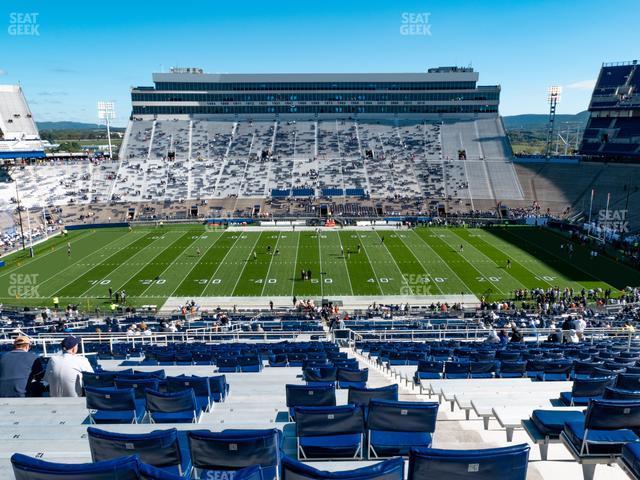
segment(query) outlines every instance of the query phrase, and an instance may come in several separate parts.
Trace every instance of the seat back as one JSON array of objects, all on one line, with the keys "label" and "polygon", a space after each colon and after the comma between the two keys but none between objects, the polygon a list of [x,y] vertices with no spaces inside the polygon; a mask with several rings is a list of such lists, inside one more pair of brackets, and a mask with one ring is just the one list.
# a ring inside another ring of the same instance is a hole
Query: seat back
[{"label": "seat back", "polygon": [[445,378],[454,378],[452,377],[460,378],[464,378],[468,375],[470,366],[468,362],[445,362],[444,367],[444,374]]},{"label": "seat back", "polygon": [[381,400],[372,400],[369,404],[369,408],[366,423],[367,429],[372,430],[376,430],[406,432],[426,432],[433,433],[435,430],[438,408],[438,404],[434,402],[412,402]]},{"label": "seat back", "polygon": [[169,376],[165,379],[168,392],[177,392],[189,389],[193,389],[196,396],[203,396],[210,397],[210,389],[208,377],[188,376]]},{"label": "seat back", "polygon": [[337,381],[342,382],[366,383],[368,380],[369,369],[365,369],[361,370],[357,369],[339,368],[337,371]]},{"label": "seat back", "polygon": [[640,401],[612,400],[591,400],[588,407],[585,418],[585,429],[602,429],[606,430],[625,429],[630,429],[635,430],[640,428]]},{"label": "seat back", "polygon": [[335,367],[310,367],[303,369],[303,377],[306,382],[332,382],[336,381],[338,369]]},{"label": "seat back", "polygon": [[285,456],[282,459],[282,480],[404,480],[404,462],[402,458],[394,458],[369,466],[347,471],[334,471],[330,472],[320,470]]},{"label": "seat back", "polygon": [[335,386],[322,386],[314,387],[303,385],[286,385],[286,403],[287,407],[306,406],[336,406],[336,401]]},{"label": "seat back", "polygon": [[156,391],[147,390],[145,395],[147,410],[151,412],[171,413],[197,410],[197,405],[195,395],[193,389],[189,389],[176,392],[163,393]]},{"label": "seat back", "polygon": [[134,388],[128,388],[121,389],[113,388],[99,388],[89,387],[85,389],[86,395],[86,408],[90,410],[113,411],[135,411],[136,409]]},{"label": "seat back", "polygon": [[[161,370],[157,370],[148,372],[138,371],[134,370],[133,374],[137,377],[145,377],[162,379],[166,378],[166,374],[164,369],[159,369]],[[122,377],[122,374],[117,376]]]},{"label": "seat back", "polygon": [[110,432],[90,427],[87,430],[92,458],[94,462],[109,460],[133,454],[138,455],[142,462],[158,467],[180,466],[182,459],[176,429],[160,430],[142,434],[126,434]]},{"label": "seat back", "polygon": [[224,397],[227,393],[227,384],[225,375],[219,375],[215,376],[209,377],[209,385],[211,394],[219,394]]},{"label": "seat back", "polygon": [[398,401],[398,384],[393,384],[387,386],[375,388],[364,388],[350,387],[348,390],[348,404],[359,405],[367,407],[372,399]]},{"label": "seat back", "polygon": [[611,387],[606,387],[603,395],[603,399],[610,400],[640,400],[640,391],[625,390]]},{"label": "seat back", "polygon": [[527,475],[528,459],[530,447],[526,444],[501,448],[474,450],[447,450],[427,448],[414,448],[410,450],[408,480],[430,480],[438,478],[485,480],[525,480]]},{"label": "seat back", "polygon": [[114,380],[116,376],[115,372],[96,373],[86,372],[82,372],[82,381],[84,387],[109,388],[114,387]]},{"label": "seat back", "polygon": [[313,406],[295,407],[296,431],[298,437],[311,436],[325,436],[349,434],[362,434],[364,431],[364,419],[362,407],[354,405],[344,405],[342,406]]},{"label": "seat back", "polygon": [[86,464],[65,464],[49,462],[14,453],[11,459],[15,480],[111,480],[115,479],[122,480],[137,480],[143,478],[147,480],[180,480],[181,477],[164,472],[141,462],[137,456],[129,456],[101,462]]},{"label": "seat back", "polygon": [[116,377],[115,382],[116,388],[121,389],[125,389],[130,388],[134,389],[136,398],[145,398],[145,391],[148,389],[154,390],[158,390],[160,381],[159,379],[150,377],[148,378],[141,378],[137,379],[129,378],[124,378]]},{"label": "seat back", "polygon": [[640,390],[640,374],[620,373],[617,377],[615,385],[616,389],[617,388],[636,391]]},{"label": "seat back", "polygon": [[602,378],[594,377],[596,378],[575,379],[572,388],[572,397],[591,397],[603,395],[605,388],[612,385],[615,380],[613,377],[606,377]]},{"label": "seat back", "polygon": [[275,467],[279,464],[282,445],[282,433],[277,429],[267,429],[263,430],[225,430],[221,432],[213,432],[206,430],[192,430],[187,434],[192,464],[195,468],[207,470],[235,470],[254,465],[258,465],[264,468],[269,467]]},{"label": "seat back", "polygon": [[440,361],[420,361],[417,368],[417,372],[434,373],[442,373],[444,366],[444,362]]}]

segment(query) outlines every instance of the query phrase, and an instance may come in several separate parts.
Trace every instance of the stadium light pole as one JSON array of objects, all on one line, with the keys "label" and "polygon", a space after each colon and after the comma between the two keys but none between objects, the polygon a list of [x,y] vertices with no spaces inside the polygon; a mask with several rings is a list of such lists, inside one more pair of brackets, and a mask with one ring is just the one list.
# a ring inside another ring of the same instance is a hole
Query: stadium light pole
[{"label": "stadium light pole", "polygon": [[16,192],[16,201],[19,221],[20,227],[21,237],[22,249],[25,250],[26,248],[25,239],[24,235],[23,224],[21,212],[19,189],[18,185],[17,176],[12,180],[14,180]]},{"label": "stadium light pole", "polygon": [[551,86],[548,90],[548,94],[547,98],[550,106],[549,115],[549,119],[547,136],[546,149],[546,158],[550,157],[552,149],[554,137],[555,117],[557,104],[560,100],[560,96],[562,91],[562,87],[558,86]]},{"label": "stadium light pole", "polygon": [[110,121],[115,118],[115,106],[114,102],[110,101],[99,101],[97,104],[98,115],[99,119],[103,119],[106,123],[108,140],[109,156],[112,160],[112,146],[110,132]]}]

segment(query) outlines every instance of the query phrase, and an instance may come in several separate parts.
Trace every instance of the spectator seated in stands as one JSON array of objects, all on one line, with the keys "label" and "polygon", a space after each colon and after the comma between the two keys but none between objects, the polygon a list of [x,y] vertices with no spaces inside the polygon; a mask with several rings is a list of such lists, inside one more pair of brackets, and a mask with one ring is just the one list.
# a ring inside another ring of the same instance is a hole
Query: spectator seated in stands
[{"label": "spectator seated in stands", "polygon": [[49,384],[51,397],[77,397],[82,395],[82,372],[93,372],[93,368],[86,358],[77,354],[79,341],[74,336],[68,336],[61,343],[62,352],[58,354],[51,356],[43,380]]},{"label": "spectator seated in stands", "polygon": [[30,338],[20,335],[13,340],[13,350],[3,354],[0,360],[0,397],[25,397],[32,373],[33,368],[37,357],[29,351],[30,347]]}]

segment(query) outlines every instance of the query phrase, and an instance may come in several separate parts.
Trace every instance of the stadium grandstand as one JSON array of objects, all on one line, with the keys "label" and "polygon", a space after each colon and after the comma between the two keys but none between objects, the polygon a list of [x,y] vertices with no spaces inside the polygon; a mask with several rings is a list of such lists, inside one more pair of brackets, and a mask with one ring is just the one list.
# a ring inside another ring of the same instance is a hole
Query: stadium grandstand
[{"label": "stadium grandstand", "polygon": [[640,157],[640,64],[635,60],[628,62],[603,64],[595,86],[589,107],[590,117],[583,136],[580,153],[598,160],[617,161],[628,161],[637,162]]},{"label": "stadium grandstand", "polygon": [[514,158],[499,112],[500,86],[478,86],[479,74],[470,68],[438,67],[417,74],[207,74],[195,67],[153,74],[154,86],[131,89],[132,110],[118,158],[12,157],[0,190],[0,211],[15,220],[12,232],[1,237],[5,250],[0,269],[0,478],[23,480],[83,479],[234,480],[432,480],[439,477],[475,480],[619,479],[640,477],[640,280],[638,240],[626,223],[609,236],[584,225],[606,196],[606,210],[631,212],[615,222],[639,222],[637,190],[631,183],[637,165],[565,158]]},{"label": "stadium grandstand", "polygon": [[0,161],[4,162],[8,160],[45,158],[44,148],[30,110],[25,98],[21,87],[17,85],[0,85]]}]

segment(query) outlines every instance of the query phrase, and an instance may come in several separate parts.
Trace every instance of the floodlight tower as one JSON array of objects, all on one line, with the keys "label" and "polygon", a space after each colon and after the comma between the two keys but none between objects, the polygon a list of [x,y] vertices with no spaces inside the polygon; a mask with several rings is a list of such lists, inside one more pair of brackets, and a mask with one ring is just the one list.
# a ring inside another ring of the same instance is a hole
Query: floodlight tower
[{"label": "floodlight tower", "polygon": [[562,89],[562,87],[558,86],[551,86],[548,90],[548,101],[550,106],[548,127],[546,147],[546,156],[549,157],[551,156],[554,137],[555,116],[557,103],[559,102]]},{"label": "floodlight tower", "polygon": [[103,119],[106,123],[108,140],[109,156],[112,160],[112,146],[110,132],[110,121],[115,118],[115,106],[114,102],[110,101],[99,101],[97,104],[98,115],[99,119]]}]

